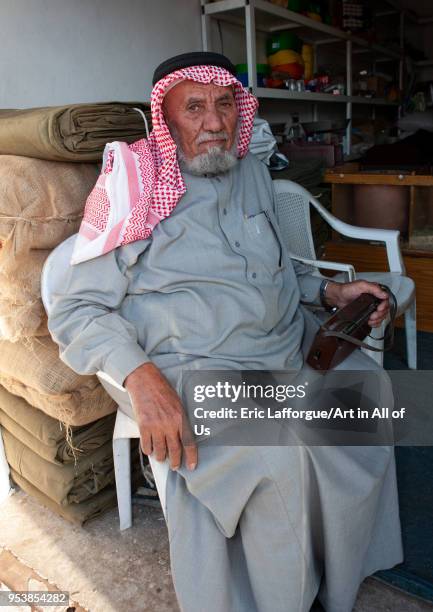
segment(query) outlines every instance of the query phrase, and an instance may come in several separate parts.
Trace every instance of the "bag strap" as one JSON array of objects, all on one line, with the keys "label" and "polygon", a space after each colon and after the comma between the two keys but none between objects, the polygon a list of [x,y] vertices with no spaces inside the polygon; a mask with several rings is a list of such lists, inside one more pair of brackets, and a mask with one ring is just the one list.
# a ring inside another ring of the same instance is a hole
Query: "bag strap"
[{"label": "bag strap", "polygon": [[[321,335],[324,337],[335,337],[346,341],[363,348],[377,352],[383,352],[392,348],[394,341],[394,323],[397,311],[397,301],[394,295],[388,286],[380,284],[381,289],[387,293],[390,301],[390,320],[385,330],[385,335],[379,338],[373,338],[376,340],[384,340],[384,349],[374,347],[343,332],[331,331],[323,330]],[[372,337],[369,333],[368,337]]]}]

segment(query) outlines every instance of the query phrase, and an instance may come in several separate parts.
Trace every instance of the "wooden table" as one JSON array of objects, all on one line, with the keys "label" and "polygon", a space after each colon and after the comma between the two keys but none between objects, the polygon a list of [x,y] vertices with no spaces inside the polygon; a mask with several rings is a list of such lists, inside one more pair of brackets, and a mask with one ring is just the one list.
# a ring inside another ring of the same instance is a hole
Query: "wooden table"
[{"label": "wooden table", "polygon": [[[417,326],[419,330],[433,332],[433,250],[423,250],[410,248],[410,243],[414,230],[421,226],[431,211],[433,220],[433,176],[410,173],[384,173],[360,172],[358,164],[347,164],[327,170],[323,181],[332,184],[332,214],[349,223],[353,223],[352,217],[350,185],[396,185],[410,189],[408,235],[406,241],[402,240],[401,247],[407,276],[411,277],[416,285],[417,307]],[[386,251],[383,245],[343,239],[333,231],[332,240],[325,244],[322,258],[352,264],[358,272],[386,271],[387,267]]]}]

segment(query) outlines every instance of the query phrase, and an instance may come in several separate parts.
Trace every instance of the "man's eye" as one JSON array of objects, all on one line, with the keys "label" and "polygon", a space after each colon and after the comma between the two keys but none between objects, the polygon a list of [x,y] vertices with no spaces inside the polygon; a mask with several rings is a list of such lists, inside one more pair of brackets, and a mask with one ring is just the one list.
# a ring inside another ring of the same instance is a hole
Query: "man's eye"
[{"label": "man's eye", "polygon": [[200,107],[198,104],[193,104],[188,107],[188,110],[194,112],[198,111]]},{"label": "man's eye", "polygon": [[230,102],[222,102],[219,107],[222,112],[231,112],[234,107],[234,105]]}]

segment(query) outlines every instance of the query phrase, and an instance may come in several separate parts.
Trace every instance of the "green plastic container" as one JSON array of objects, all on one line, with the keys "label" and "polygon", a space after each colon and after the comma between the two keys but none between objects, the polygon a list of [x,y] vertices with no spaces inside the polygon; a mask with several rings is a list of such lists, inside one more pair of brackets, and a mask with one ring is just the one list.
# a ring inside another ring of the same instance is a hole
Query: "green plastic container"
[{"label": "green plastic container", "polygon": [[299,37],[294,34],[290,31],[283,31],[271,35],[267,41],[266,48],[267,56],[274,54],[281,50],[292,50],[300,54],[302,46],[302,42]]},{"label": "green plastic container", "polygon": [[[267,64],[261,64],[257,63],[257,73],[259,74],[268,75],[270,71],[270,66]],[[238,64],[235,66],[237,74],[238,73],[248,73],[248,67],[247,63],[243,63],[245,64]]]},{"label": "green plastic container", "polygon": [[322,6],[320,2],[316,2],[312,1],[307,3],[307,11],[309,12],[318,14],[322,16]]},{"label": "green plastic container", "polygon": [[295,12],[300,12],[303,10],[304,6],[304,2],[301,0],[289,0],[288,3],[288,9]]},{"label": "green plastic container", "polygon": [[[265,79],[270,73],[270,66],[267,64],[257,64],[257,83],[258,87],[266,87]],[[245,87],[248,87],[248,67],[246,63],[240,64],[235,65],[237,77]]]}]

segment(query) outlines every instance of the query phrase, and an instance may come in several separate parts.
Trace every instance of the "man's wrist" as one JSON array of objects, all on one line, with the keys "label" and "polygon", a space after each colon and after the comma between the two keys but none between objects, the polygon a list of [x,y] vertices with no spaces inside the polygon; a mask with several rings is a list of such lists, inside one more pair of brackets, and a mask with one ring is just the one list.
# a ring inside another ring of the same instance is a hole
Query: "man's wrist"
[{"label": "man's wrist", "polygon": [[138,385],[139,387],[142,383],[142,376],[147,374],[156,368],[153,363],[149,361],[140,365],[126,376],[123,385],[127,390],[131,391]]},{"label": "man's wrist", "polygon": [[131,341],[117,346],[111,350],[102,365],[101,370],[123,387],[127,376],[141,365],[150,362],[149,358],[145,352],[138,343],[131,340]]},{"label": "man's wrist", "polygon": [[328,310],[330,310],[338,304],[339,295],[340,287],[340,283],[328,279],[324,279],[320,287],[320,299],[323,306]]}]

